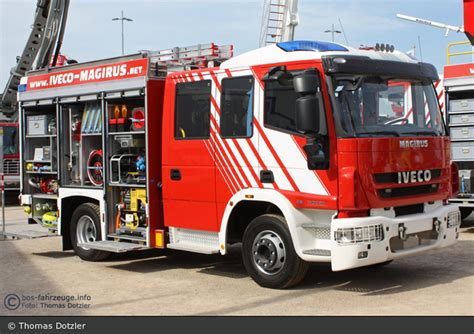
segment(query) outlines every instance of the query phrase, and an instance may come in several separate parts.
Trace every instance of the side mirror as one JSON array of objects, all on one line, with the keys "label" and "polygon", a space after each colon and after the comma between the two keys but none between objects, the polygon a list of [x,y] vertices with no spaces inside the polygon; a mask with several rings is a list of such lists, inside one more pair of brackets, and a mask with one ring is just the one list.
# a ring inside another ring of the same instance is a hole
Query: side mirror
[{"label": "side mirror", "polygon": [[319,72],[314,69],[309,69],[294,78],[293,82],[295,92],[301,96],[296,101],[296,127],[297,131],[307,136],[307,144],[303,147],[307,157],[307,163],[310,170],[326,169],[329,168],[328,149],[328,144],[324,137],[326,134],[326,125],[324,115],[324,109],[321,90],[320,89],[320,81]]},{"label": "side mirror", "polygon": [[293,79],[293,83],[295,92],[301,94],[305,95],[310,94],[316,94],[319,90],[320,82],[318,73],[315,69],[311,69],[305,71],[301,74],[297,76]]},{"label": "side mirror", "polygon": [[309,69],[296,76],[293,80],[294,89],[296,93],[302,95],[296,101],[296,129],[303,134],[308,135],[312,135],[319,134],[320,130],[321,111],[320,100],[321,96],[320,89],[320,80],[318,71],[314,69]]},{"label": "side mirror", "polygon": [[279,84],[283,86],[292,86],[293,84],[293,78],[294,78],[291,72],[287,71],[286,66],[279,66],[271,69],[263,78],[264,81],[270,80],[274,80],[278,81]]},{"label": "side mirror", "polygon": [[296,101],[296,127],[297,131],[305,135],[310,134],[318,134],[320,131],[320,108],[319,97],[316,95],[308,95],[298,98]]}]

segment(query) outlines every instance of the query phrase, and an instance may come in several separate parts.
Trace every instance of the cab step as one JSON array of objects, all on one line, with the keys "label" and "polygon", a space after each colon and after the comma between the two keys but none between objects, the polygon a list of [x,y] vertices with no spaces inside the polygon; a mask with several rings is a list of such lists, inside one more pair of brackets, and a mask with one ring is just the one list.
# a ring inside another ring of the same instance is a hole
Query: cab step
[{"label": "cab step", "polygon": [[180,228],[170,227],[169,230],[170,243],[167,244],[167,248],[192,252],[204,254],[215,254],[219,253],[219,241],[217,232],[213,232]]},{"label": "cab step", "polygon": [[98,241],[86,243],[78,243],[78,246],[90,249],[115,253],[123,253],[131,251],[136,251],[149,249],[149,247],[140,244],[127,242],[123,242],[108,240],[104,240],[102,241]]},{"label": "cab step", "polygon": [[197,253],[210,255],[211,254],[215,254],[219,253],[219,249],[209,248],[192,244],[174,243],[176,244],[167,244],[167,248],[176,250],[180,250],[185,251]]},{"label": "cab step", "polygon": [[331,256],[331,251],[327,249],[309,249],[311,250],[307,250],[303,251],[303,254],[309,255],[322,256]]}]

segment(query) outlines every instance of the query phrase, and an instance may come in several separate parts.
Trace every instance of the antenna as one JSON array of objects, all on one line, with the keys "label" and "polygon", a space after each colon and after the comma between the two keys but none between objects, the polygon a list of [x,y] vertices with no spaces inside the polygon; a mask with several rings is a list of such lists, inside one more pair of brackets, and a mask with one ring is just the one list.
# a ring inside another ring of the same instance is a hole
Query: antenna
[{"label": "antenna", "polygon": [[341,28],[346,44],[347,45],[349,45],[349,42],[346,35],[345,30],[343,26],[342,22],[340,18],[338,18]]},{"label": "antenna", "polygon": [[420,60],[423,61],[422,49],[421,44],[421,38],[422,37],[418,36],[418,40],[420,53]]}]

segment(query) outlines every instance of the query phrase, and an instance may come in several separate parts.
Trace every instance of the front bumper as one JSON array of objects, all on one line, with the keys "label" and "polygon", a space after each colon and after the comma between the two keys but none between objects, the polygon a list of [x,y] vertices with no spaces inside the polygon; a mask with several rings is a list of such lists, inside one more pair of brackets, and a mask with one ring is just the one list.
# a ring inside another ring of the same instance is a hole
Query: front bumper
[{"label": "front bumper", "polygon": [[[333,219],[331,226],[331,263],[333,272],[380,263],[430,250],[444,247],[454,244],[458,237],[460,220],[458,206],[450,204],[441,206],[428,213],[408,215],[394,218],[389,218],[381,216],[375,216],[356,218]],[[341,231],[348,231],[352,229],[359,231],[372,230],[364,234],[365,238],[358,239],[353,241],[341,240]],[[373,233],[375,225],[377,233]],[[450,224],[448,228],[448,215]],[[380,237],[379,231],[383,233]]]}]

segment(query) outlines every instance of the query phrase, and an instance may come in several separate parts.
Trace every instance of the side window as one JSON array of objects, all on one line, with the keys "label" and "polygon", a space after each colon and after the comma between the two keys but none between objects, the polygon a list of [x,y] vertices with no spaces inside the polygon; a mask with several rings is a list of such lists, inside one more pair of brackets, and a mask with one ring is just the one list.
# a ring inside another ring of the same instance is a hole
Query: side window
[{"label": "side window", "polygon": [[293,85],[282,85],[276,80],[265,81],[264,106],[264,124],[266,127],[276,129],[285,132],[299,134],[296,130],[296,109],[295,107],[298,96],[294,90]]},{"label": "side window", "polygon": [[206,139],[210,137],[210,115],[211,93],[211,80],[206,80],[197,82],[183,83],[176,84],[175,120],[174,138],[178,139]]},{"label": "side window", "polygon": [[252,121],[253,117],[253,107],[254,85],[254,81],[252,76],[244,76],[246,77],[227,78],[222,81],[221,107],[220,124],[220,134],[222,138],[247,138],[252,137],[253,131],[253,125]]}]

